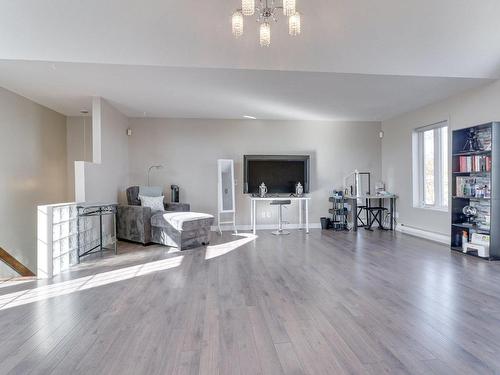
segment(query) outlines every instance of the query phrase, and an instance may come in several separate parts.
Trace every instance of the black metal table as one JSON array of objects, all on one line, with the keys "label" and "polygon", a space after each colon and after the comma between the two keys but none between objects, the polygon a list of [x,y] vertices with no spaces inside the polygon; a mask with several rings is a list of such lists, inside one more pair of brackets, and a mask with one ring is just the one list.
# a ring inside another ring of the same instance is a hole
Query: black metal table
[{"label": "black metal table", "polygon": [[394,194],[389,194],[385,195],[370,195],[348,196],[344,196],[345,199],[351,201],[353,215],[352,230],[356,232],[358,228],[357,219],[357,203],[358,199],[364,199],[368,202],[370,200],[375,199],[379,201],[379,206],[383,206],[383,200],[388,199],[390,204],[389,212],[390,218],[389,230],[394,230],[394,226],[396,207],[396,202],[397,196]]},{"label": "black metal table", "polygon": [[[79,264],[80,258],[95,253],[100,252],[102,257],[104,250],[113,250],[116,256],[117,252],[116,225],[116,219],[117,203],[83,203],[77,205],[77,223],[78,237],[77,258]],[[81,246],[80,235],[80,219],[86,217],[99,217],[99,244],[81,253],[80,250]],[[112,214],[113,218],[114,240],[112,249],[103,247],[103,216],[107,216]]]}]

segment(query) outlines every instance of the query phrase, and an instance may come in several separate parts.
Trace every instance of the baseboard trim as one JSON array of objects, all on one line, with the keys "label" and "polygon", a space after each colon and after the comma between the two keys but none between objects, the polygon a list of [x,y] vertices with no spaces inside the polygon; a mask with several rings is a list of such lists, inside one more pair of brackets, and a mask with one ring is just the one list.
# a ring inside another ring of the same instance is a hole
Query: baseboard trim
[{"label": "baseboard trim", "polygon": [[[278,224],[259,224],[255,226],[257,230],[274,230],[278,228]],[[252,226],[249,224],[240,224],[236,225],[236,230],[247,231],[252,230]],[[301,225],[297,224],[287,224],[283,226],[287,229],[301,229],[305,228],[304,224]],[[222,225],[221,228],[222,231],[233,231],[233,225]],[[318,223],[310,223],[309,226],[310,229],[320,229],[322,224]],[[218,231],[218,227],[215,225],[210,227],[212,231]]]},{"label": "baseboard trim", "polygon": [[418,237],[423,238],[436,242],[448,245],[451,243],[451,237],[446,235],[425,230],[418,228],[407,226],[403,224],[397,224],[396,231],[410,235]]}]

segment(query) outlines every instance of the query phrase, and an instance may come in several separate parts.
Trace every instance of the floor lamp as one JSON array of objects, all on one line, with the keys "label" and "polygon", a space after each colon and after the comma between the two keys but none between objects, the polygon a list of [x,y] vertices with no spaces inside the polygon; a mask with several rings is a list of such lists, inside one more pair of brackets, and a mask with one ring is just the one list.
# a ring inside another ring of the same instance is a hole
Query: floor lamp
[{"label": "floor lamp", "polygon": [[162,169],[163,167],[163,165],[152,165],[154,166],[150,166],[148,170],[147,177],[147,186],[150,186],[150,173],[152,169]]}]

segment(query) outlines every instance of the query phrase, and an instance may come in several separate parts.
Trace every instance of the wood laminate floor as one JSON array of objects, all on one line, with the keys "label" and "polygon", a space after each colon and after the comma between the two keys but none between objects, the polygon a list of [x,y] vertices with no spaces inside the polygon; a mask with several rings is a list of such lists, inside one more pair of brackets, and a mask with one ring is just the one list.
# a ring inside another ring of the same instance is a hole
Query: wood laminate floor
[{"label": "wood laminate floor", "polygon": [[479,374],[500,373],[500,263],[492,263],[451,253],[445,246],[396,233],[360,230],[358,234],[312,230],[310,235],[294,230],[289,236],[275,237],[267,231],[258,232],[257,239],[247,232],[238,237],[225,232],[222,238],[215,235],[209,248],[178,252],[159,246],[144,247],[121,243],[119,255],[89,260],[53,281],[13,281],[0,283],[0,374],[377,374]]}]

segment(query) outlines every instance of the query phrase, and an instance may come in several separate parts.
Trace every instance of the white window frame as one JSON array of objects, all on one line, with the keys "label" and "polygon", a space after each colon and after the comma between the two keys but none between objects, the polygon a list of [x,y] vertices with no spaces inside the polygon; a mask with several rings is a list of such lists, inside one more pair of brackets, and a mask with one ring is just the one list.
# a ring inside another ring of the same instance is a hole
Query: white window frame
[{"label": "white window frame", "polygon": [[[412,137],[413,161],[413,207],[449,212],[449,197],[444,197],[443,187],[443,180],[441,177],[443,174],[443,161],[448,164],[448,155],[445,155],[446,160],[443,159],[441,132],[434,132],[434,205],[426,204],[424,194],[425,189],[424,166],[424,132],[430,130],[434,130],[446,127],[448,128],[447,132],[448,136],[447,142],[449,151],[449,138],[450,134],[449,130],[448,121],[447,120],[414,129]],[[450,179],[448,175],[448,193],[450,190]],[[444,205],[443,202],[448,202],[448,205]]]}]

